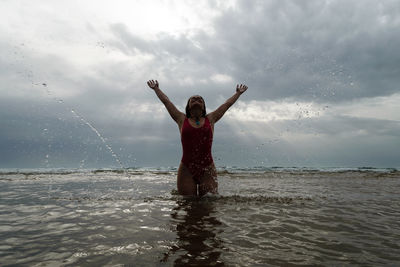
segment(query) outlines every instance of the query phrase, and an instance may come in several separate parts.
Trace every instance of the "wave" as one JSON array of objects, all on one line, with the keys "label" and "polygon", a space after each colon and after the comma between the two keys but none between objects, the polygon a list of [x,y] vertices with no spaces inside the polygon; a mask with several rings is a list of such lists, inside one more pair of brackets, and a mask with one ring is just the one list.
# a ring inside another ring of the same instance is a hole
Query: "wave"
[{"label": "wave", "polygon": [[229,195],[211,194],[200,197],[194,196],[183,196],[178,194],[176,190],[172,190],[170,195],[142,197],[126,196],[120,196],[117,194],[112,195],[96,196],[87,195],[81,196],[50,196],[51,199],[56,200],[79,202],[102,202],[125,201],[129,202],[133,201],[147,202],[172,201],[180,203],[188,202],[186,203],[197,202],[213,202],[221,204],[230,204],[234,203],[239,204],[244,204],[248,203],[255,204],[276,203],[285,204],[290,204],[294,202],[301,202],[310,201],[313,199],[308,196],[279,196],[257,195],[237,195],[239,194]]},{"label": "wave", "polygon": [[227,167],[220,167],[216,169],[221,173],[244,172],[309,172],[307,173],[320,172],[322,173],[327,172],[399,172],[400,169],[391,167],[387,168],[369,167],[281,167],[277,166],[269,167],[260,166],[252,167],[242,167],[231,166]]},{"label": "wave", "polygon": [[134,167],[130,168],[110,168],[90,169],[72,168],[68,169],[64,168],[47,168],[25,169],[0,169],[0,175],[15,175],[19,174],[28,175],[45,175],[47,174],[64,175],[80,173],[88,173],[97,174],[106,173],[125,174],[127,173],[138,174],[146,172],[150,172],[156,174],[168,174],[172,172],[176,172],[178,168],[174,167],[161,167],[156,168],[148,167]]},{"label": "wave", "polygon": [[[400,169],[396,168],[359,167],[355,168],[339,167],[324,167],[320,168],[300,167],[249,167],[223,166],[221,167],[217,167],[217,175],[236,174],[243,174],[247,173],[254,174],[280,174],[303,175],[309,174],[312,175],[319,174],[324,175],[352,173],[367,174],[371,174],[375,177],[390,175],[388,176],[400,176]],[[124,169],[120,168],[82,169],[49,168],[27,169],[0,169],[0,175],[4,176],[11,175],[22,175],[26,176],[33,175],[59,175],[82,174],[105,174],[109,173],[114,174],[141,175],[147,173],[165,175],[177,173],[177,167],[133,167]]]}]

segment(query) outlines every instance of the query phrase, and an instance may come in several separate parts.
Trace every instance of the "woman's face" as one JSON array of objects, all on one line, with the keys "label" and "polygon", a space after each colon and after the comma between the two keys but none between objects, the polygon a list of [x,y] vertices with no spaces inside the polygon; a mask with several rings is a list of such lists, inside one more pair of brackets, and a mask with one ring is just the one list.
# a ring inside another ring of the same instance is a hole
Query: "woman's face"
[{"label": "woman's face", "polygon": [[203,110],[204,108],[204,101],[202,97],[197,95],[196,96],[192,96],[190,99],[189,103],[189,107],[192,108],[196,106],[200,106]]}]

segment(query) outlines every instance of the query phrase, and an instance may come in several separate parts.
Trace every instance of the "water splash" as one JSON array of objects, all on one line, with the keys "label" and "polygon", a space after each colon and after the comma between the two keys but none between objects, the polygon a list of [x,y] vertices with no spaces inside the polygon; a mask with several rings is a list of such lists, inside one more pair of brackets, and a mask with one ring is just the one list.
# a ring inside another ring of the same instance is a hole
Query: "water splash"
[{"label": "water splash", "polygon": [[117,155],[113,150],[111,146],[108,144],[106,140],[94,126],[89,122],[81,115],[76,111],[73,109],[71,109],[71,113],[73,113],[75,117],[85,124],[86,125],[96,134],[106,147],[108,149],[112,156],[116,161],[119,165],[121,169],[125,169],[125,168],[120,159]]},{"label": "water splash", "polygon": [[[41,84],[45,89],[48,96],[58,103],[61,104],[65,105],[70,112],[79,120],[85,125],[89,127],[98,137],[102,142],[107,149],[118,164],[121,169],[124,170],[125,175],[129,178],[131,178],[130,174],[129,173],[123,164],[119,157],[114,151],[111,146],[95,127],[82,115],[72,108],[68,107],[65,102],[65,101],[61,99],[54,96],[53,96],[52,92],[49,87],[48,84],[43,82]],[[80,164],[80,168],[82,168],[85,163],[86,159],[82,159]],[[31,83],[34,85],[41,85],[38,83]],[[45,159],[48,161],[48,158]]]},{"label": "water splash", "polygon": [[[67,106],[64,100],[56,97],[53,93],[49,86],[48,82],[43,81],[41,82],[35,81],[36,77],[35,73],[34,73],[32,64],[22,64],[26,67],[19,72],[23,77],[28,79],[32,87],[34,86],[38,86],[42,87],[45,91],[48,97],[61,104],[65,105],[67,109],[71,111],[77,119],[78,119],[84,124],[88,126],[99,138],[105,146],[115,160],[118,164],[120,168],[125,170],[125,168],[117,154],[113,151],[112,146],[108,144],[106,140],[100,133],[91,123],[75,110]],[[26,61],[23,50],[27,48],[23,42],[18,46],[14,46],[14,56],[16,61],[20,61],[22,63]],[[47,169],[49,166],[49,153],[46,153],[45,160],[44,159]],[[44,128],[42,134],[50,140],[50,137],[48,137],[48,128]],[[85,164],[86,158],[81,161],[80,166],[81,168]],[[104,48],[103,42],[98,44]]]},{"label": "water splash", "polygon": [[[75,110],[67,106],[67,110],[71,110],[69,111],[79,120],[85,125],[89,127],[99,138],[105,146],[115,160],[118,164],[120,168],[124,170],[126,169],[122,163],[122,162],[118,156],[107,142],[106,140],[100,133],[91,123]],[[65,101],[54,96],[53,96],[52,92],[49,87],[48,84],[44,82],[40,84],[44,87],[47,94],[50,97],[55,101],[60,104],[66,105]],[[85,159],[81,161],[80,167],[83,167],[84,163],[86,160]],[[41,85],[38,83],[31,83],[35,85]],[[126,173],[129,178],[129,173]]]}]

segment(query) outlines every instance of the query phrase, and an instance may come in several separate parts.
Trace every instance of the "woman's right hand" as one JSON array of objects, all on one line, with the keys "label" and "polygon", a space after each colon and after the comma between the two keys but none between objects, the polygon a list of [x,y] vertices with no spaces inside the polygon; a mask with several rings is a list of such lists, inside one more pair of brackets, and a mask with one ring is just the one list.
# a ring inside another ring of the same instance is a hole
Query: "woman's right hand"
[{"label": "woman's right hand", "polygon": [[159,89],[159,84],[157,80],[153,81],[155,80],[149,80],[147,83],[147,84],[151,89],[156,90],[154,89]]}]

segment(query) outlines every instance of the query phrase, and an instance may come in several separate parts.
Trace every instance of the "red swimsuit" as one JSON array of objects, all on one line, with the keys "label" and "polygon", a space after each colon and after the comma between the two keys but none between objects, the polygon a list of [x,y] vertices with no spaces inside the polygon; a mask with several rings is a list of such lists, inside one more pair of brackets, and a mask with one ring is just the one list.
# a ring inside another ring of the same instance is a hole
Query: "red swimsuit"
[{"label": "red swimsuit", "polygon": [[202,127],[198,128],[193,127],[189,122],[188,118],[186,117],[183,124],[182,128],[181,139],[183,151],[183,154],[181,162],[188,168],[194,179],[198,184],[200,179],[204,174],[205,168],[209,166],[213,163],[213,159],[211,153],[212,144],[213,138],[213,134],[212,130],[211,125],[207,117],[205,117],[205,121]]}]

